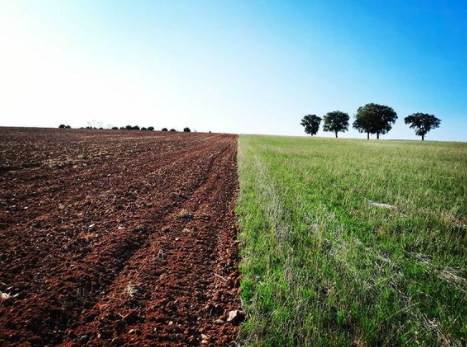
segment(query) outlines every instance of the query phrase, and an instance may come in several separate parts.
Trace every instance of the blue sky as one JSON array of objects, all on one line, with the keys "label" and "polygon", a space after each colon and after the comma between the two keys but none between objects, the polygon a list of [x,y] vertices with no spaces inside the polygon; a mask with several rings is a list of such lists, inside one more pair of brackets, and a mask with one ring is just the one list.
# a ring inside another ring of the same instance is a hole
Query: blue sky
[{"label": "blue sky", "polygon": [[[0,126],[57,126],[64,123],[77,127],[91,124],[104,126],[134,124],[145,126],[182,128],[188,126],[199,131],[296,135],[305,135],[299,121],[307,113],[322,115],[329,111],[341,110],[353,116],[358,107],[369,102],[381,103],[394,107],[400,118],[386,139],[417,139],[402,118],[414,112],[433,113],[443,120],[441,127],[428,135],[426,139],[467,141],[467,1],[396,0],[392,1],[227,1],[190,1],[42,0],[0,0]],[[365,138],[364,134],[352,130],[342,136]],[[320,131],[319,136],[334,136]]]}]

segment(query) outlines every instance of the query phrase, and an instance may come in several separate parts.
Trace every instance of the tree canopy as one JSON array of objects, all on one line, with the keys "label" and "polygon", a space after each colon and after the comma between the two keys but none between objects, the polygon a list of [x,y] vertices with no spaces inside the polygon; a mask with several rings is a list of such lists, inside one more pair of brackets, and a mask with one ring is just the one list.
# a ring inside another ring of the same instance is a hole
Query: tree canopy
[{"label": "tree canopy", "polygon": [[377,135],[377,139],[379,139],[380,134],[385,134],[391,130],[393,125],[396,121],[398,117],[396,112],[390,107],[372,103],[370,103],[358,108],[355,118],[354,127],[361,132],[365,132],[369,135],[371,133]]},{"label": "tree canopy", "polygon": [[404,118],[405,124],[410,124],[410,128],[415,129],[416,136],[421,136],[423,141],[426,134],[431,130],[440,127],[441,120],[433,115],[422,113],[415,113]]},{"label": "tree canopy", "polygon": [[304,130],[306,134],[310,134],[311,136],[316,135],[317,131],[318,132],[319,128],[322,118],[315,115],[313,115],[309,114],[304,116],[301,122],[301,124],[304,128]]},{"label": "tree canopy", "polygon": [[[372,134],[371,121],[371,117],[369,112],[358,112],[357,110],[357,114],[355,116],[355,120],[353,124],[353,127],[363,134],[363,132],[367,133],[367,139],[369,139],[369,136],[371,132]],[[359,110],[361,109],[360,107]]]},{"label": "tree canopy", "polygon": [[335,133],[336,139],[338,136],[338,132],[344,132],[348,130],[349,122],[349,114],[339,111],[328,112],[324,117],[324,122],[323,131],[331,131]]}]

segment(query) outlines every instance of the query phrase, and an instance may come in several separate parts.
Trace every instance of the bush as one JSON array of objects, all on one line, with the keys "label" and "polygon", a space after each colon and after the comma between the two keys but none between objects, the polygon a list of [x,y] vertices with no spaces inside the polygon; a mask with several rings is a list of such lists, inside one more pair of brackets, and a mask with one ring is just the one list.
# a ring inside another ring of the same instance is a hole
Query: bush
[{"label": "bush", "polygon": [[185,127],[183,131],[186,132],[191,132],[190,128],[186,127]]},{"label": "bush", "polygon": [[170,132],[176,132],[176,130],[172,128],[171,130],[170,128]]},{"label": "bush", "polygon": [[161,132],[162,131],[168,131],[168,129],[166,128],[162,128]]},{"label": "bush", "polygon": [[70,125],[66,125],[65,128],[67,129],[71,129],[71,126]]},{"label": "bush", "polygon": [[112,127],[112,130],[118,130],[118,127]]},{"label": "bush", "polygon": [[142,126],[141,131],[147,131],[147,128],[143,127]]},{"label": "bush", "polygon": [[125,127],[121,126],[123,127],[120,127],[120,130],[125,130]]},{"label": "bush", "polygon": [[65,125],[64,124],[60,124],[59,127],[60,129],[64,129],[65,127]]},{"label": "bush", "polygon": [[139,126],[136,125],[132,127],[132,130],[140,130]]},{"label": "bush", "polygon": [[154,127],[151,126],[146,129],[149,131],[154,131]]},{"label": "bush", "polygon": [[132,130],[132,126],[130,125],[128,125],[124,128],[127,130]]}]

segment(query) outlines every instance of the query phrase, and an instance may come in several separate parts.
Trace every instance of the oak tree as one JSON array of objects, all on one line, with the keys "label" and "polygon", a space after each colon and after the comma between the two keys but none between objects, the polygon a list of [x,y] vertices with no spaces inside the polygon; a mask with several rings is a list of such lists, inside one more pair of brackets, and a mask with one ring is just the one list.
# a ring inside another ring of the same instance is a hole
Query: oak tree
[{"label": "oak tree", "polygon": [[415,129],[416,136],[421,136],[423,141],[426,134],[431,130],[440,127],[441,120],[433,115],[422,113],[415,113],[404,118],[405,124],[410,124],[410,128]]},{"label": "oak tree", "polygon": [[356,115],[356,120],[353,125],[355,128],[361,132],[367,132],[367,138],[369,138],[369,133],[376,134],[378,140],[380,135],[381,134],[385,134],[391,130],[393,125],[396,121],[398,117],[396,112],[392,108],[388,106],[370,103],[358,108]]},{"label": "oak tree", "polygon": [[304,130],[306,134],[310,134],[311,136],[316,135],[319,129],[322,118],[315,115],[313,115],[309,114],[304,116],[301,122],[301,124],[304,128]]},{"label": "oak tree", "polygon": [[336,138],[338,138],[338,132],[344,132],[348,130],[349,122],[349,114],[339,111],[328,112],[324,117],[324,122],[323,131],[331,131],[335,133]]}]

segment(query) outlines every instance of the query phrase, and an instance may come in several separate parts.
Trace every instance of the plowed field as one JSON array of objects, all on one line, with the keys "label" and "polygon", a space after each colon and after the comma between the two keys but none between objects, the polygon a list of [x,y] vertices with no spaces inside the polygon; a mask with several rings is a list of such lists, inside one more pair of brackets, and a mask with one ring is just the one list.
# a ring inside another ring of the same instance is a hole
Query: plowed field
[{"label": "plowed field", "polygon": [[237,135],[128,131],[8,129],[2,128],[0,134],[0,346],[63,346],[86,345],[93,346],[122,345],[143,346],[230,345],[236,336],[238,319],[227,321],[229,311],[239,310],[238,249],[236,238],[236,222],[233,209],[237,191]]}]

